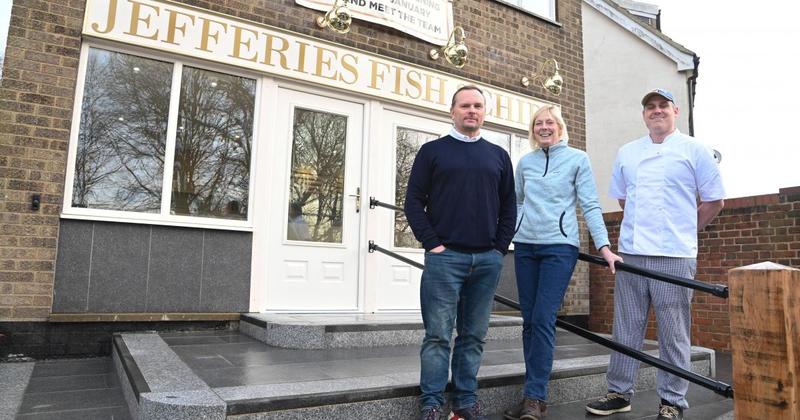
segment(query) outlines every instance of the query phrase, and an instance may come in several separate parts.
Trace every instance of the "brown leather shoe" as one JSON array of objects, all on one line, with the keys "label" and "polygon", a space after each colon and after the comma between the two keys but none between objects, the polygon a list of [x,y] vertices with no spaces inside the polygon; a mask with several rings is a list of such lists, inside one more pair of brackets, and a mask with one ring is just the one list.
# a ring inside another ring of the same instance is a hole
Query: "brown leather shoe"
[{"label": "brown leather shoe", "polygon": [[523,402],[521,402],[512,408],[504,411],[503,415],[506,420],[519,420],[521,410],[522,410],[523,406]]},{"label": "brown leather shoe", "polygon": [[523,400],[522,407],[520,413],[519,420],[542,420],[546,416],[547,408],[545,401],[527,398]]}]

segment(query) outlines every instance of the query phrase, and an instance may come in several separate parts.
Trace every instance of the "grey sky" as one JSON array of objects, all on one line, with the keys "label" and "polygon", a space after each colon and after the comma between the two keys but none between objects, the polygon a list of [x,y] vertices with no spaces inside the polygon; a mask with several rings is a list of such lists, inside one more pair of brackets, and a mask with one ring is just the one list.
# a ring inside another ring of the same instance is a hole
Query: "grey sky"
[{"label": "grey sky", "polygon": [[763,0],[759,2],[733,2],[718,0],[650,0],[661,7],[663,32],[696,53],[700,58],[695,114],[695,135],[723,153],[721,168],[729,197],[776,193],[780,187],[800,186],[800,136],[793,128],[800,120],[794,102],[800,98],[800,84],[797,79],[800,57],[796,43],[800,38],[800,28],[795,21],[800,12],[800,2],[788,0]]}]

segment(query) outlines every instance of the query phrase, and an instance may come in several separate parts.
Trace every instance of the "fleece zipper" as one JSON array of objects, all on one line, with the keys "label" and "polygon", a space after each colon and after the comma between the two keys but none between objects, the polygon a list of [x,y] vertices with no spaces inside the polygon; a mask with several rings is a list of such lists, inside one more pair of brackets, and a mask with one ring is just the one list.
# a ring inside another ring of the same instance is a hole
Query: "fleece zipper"
[{"label": "fleece zipper", "polygon": [[566,212],[565,210],[561,215],[559,219],[559,229],[561,233],[564,237],[568,237],[563,227],[563,220],[565,216]]},{"label": "fleece zipper", "polygon": [[544,172],[542,176],[543,177],[545,177],[547,173],[549,165],[549,148],[544,148],[542,149],[546,157],[546,162]]}]

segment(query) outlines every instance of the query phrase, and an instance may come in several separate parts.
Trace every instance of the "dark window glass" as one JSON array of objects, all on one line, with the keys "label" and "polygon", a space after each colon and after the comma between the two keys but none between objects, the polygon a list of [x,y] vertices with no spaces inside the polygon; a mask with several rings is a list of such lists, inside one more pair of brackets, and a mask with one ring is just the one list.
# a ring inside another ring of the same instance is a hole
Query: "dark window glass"
[{"label": "dark window glass", "polygon": [[172,214],[245,220],[247,218],[256,84],[255,80],[184,66],[183,70],[173,172],[171,210]]},{"label": "dark window glass", "polygon": [[294,114],[290,188],[291,192],[288,215],[287,239],[319,242],[342,243],[345,156],[347,127],[347,117],[330,113],[296,108]]},{"label": "dark window glass", "polygon": [[[434,134],[402,127],[398,127],[396,131],[396,157],[395,190],[395,204],[400,207],[403,207],[410,173],[416,155],[420,148],[425,142],[433,140],[440,137]],[[421,248],[421,245],[415,238],[407,220],[403,212],[395,212],[394,247],[417,248]]]},{"label": "dark window glass", "polygon": [[169,110],[172,64],[125,54],[91,48],[89,53],[81,111],[73,186],[72,207],[79,207],[155,213],[160,212],[165,148]]}]

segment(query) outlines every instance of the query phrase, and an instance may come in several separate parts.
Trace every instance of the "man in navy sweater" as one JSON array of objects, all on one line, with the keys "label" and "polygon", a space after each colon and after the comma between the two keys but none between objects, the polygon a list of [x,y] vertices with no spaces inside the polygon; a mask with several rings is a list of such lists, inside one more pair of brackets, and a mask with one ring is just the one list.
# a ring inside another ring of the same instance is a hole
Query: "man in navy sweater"
[{"label": "man in navy sweater", "polygon": [[[455,92],[451,106],[451,115],[454,125],[448,135],[423,145],[417,155],[411,171],[405,202],[405,214],[416,237],[425,247],[425,268],[422,275],[420,295],[422,315],[426,333],[421,350],[421,403],[423,420],[439,419],[444,401],[443,392],[448,381],[448,364],[452,370],[452,403],[454,419],[484,419],[476,397],[477,378],[495,290],[498,282],[503,259],[513,235],[516,210],[512,164],[508,155],[503,149],[481,138],[480,131],[485,115],[485,97],[476,86],[464,86]],[[450,363],[450,344],[454,323],[457,331],[452,359]]]}]

